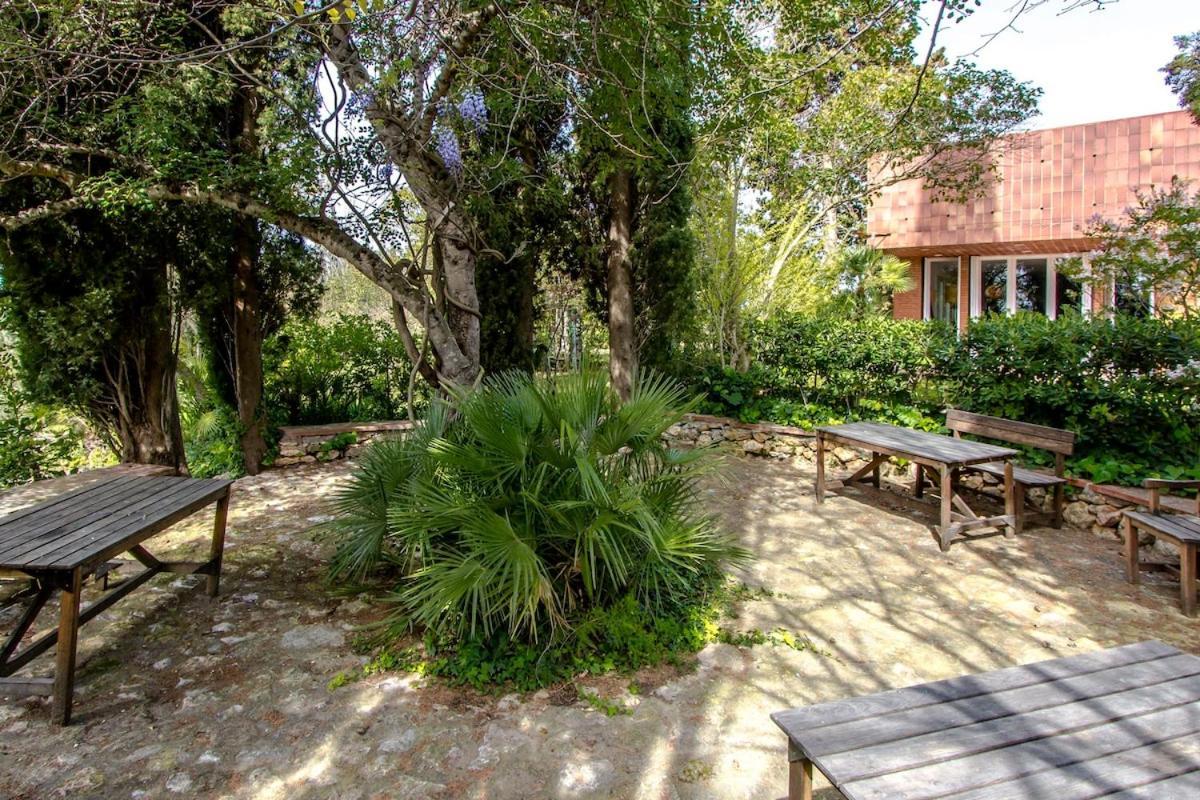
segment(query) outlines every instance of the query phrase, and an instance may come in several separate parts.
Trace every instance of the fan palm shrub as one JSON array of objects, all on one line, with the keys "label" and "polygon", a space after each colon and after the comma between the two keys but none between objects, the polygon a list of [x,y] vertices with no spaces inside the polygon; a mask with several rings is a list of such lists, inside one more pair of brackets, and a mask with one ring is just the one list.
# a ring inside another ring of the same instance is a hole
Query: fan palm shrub
[{"label": "fan palm shrub", "polygon": [[569,629],[590,611],[633,599],[651,614],[687,600],[727,563],[746,558],[704,510],[696,485],[706,460],[702,451],[679,452],[664,445],[661,434],[682,417],[686,399],[681,388],[662,376],[644,375],[626,403],[619,400],[599,371],[583,371],[547,379],[513,372],[492,378],[475,390],[432,405],[426,418],[408,436],[372,445],[336,502],[334,576],[354,580],[384,568],[399,574],[393,597],[403,618],[436,634],[465,639],[503,638],[531,642]]}]

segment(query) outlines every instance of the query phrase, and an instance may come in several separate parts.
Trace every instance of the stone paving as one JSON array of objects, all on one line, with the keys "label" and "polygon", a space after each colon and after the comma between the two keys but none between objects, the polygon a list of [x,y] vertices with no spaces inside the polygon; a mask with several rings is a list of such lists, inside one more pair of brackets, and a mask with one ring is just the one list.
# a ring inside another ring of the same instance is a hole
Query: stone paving
[{"label": "stone paving", "polygon": [[[758,559],[741,577],[775,594],[742,603],[734,628],[787,629],[811,638],[815,648],[709,646],[690,668],[578,681],[631,712],[609,717],[576,700],[574,691],[545,691],[526,696],[481,696],[402,674],[380,675],[331,691],[329,679],[360,662],[347,645],[354,629],[382,613],[360,598],[332,596],[322,582],[324,545],[311,530],[327,517],[329,496],[349,467],[342,463],[296,467],[240,480],[235,488],[222,597],[211,602],[187,579],[162,575],[83,629],[74,725],[51,728],[44,700],[0,701],[0,797],[25,800],[48,798],[488,798],[621,798],[654,800],[782,797],[786,791],[786,747],[767,715],[777,709],[1154,638],[1200,653],[1200,623],[1177,612],[1177,585],[1151,575],[1140,590],[1123,582],[1117,541],[1085,531],[1037,529],[1015,539],[979,538],[941,555],[922,515],[860,496],[835,496],[819,507],[813,502],[811,464],[732,458],[724,482],[711,486],[711,501]],[[152,541],[151,549],[177,558],[203,553],[211,513]],[[0,511],[29,502],[29,490],[0,498]],[[11,626],[15,611],[0,612],[0,630]],[[51,658],[43,656],[34,672],[48,672]],[[835,800],[838,793],[824,787],[818,797]]]}]

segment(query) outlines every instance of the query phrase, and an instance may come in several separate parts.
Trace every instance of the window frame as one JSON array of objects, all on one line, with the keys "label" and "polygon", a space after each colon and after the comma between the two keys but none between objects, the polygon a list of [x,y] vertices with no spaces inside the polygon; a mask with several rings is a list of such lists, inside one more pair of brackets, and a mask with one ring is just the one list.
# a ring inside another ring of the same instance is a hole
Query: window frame
[{"label": "window frame", "polygon": [[953,262],[955,271],[956,283],[956,318],[954,322],[956,330],[960,324],[961,319],[962,269],[961,256],[933,256],[923,258],[922,273],[922,319],[929,322],[932,318],[932,266],[934,262]]},{"label": "window frame", "polygon": [[[1006,315],[1012,316],[1017,313],[1016,261],[1021,260],[1044,259],[1046,263],[1046,302],[1042,313],[1050,319],[1056,319],[1058,306],[1057,263],[1060,259],[1082,256],[1085,275],[1088,270],[1088,258],[1086,254],[1072,253],[1021,253],[1023,254],[974,256],[970,257],[970,319],[974,320],[983,317],[982,277],[982,262],[1004,260],[1006,264]],[[1085,316],[1090,316],[1092,311],[1092,288],[1089,281],[1083,281],[1081,296],[1082,311]]]}]

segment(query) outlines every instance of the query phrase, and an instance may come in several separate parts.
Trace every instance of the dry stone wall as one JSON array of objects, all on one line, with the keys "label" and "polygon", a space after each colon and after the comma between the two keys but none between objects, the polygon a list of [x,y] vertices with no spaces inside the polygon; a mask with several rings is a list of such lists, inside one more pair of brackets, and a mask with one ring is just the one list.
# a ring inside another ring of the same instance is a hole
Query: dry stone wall
[{"label": "dry stone wall", "polygon": [[[665,432],[664,437],[668,442],[683,447],[714,446],[746,456],[779,460],[800,459],[812,462],[815,458],[815,438],[813,432],[795,427],[761,423],[745,423],[733,419],[707,415],[691,414]],[[396,421],[284,427],[281,432],[280,451],[273,465],[278,467],[355,457],[373,440],[379,437],[401,435],[412,427],[410,421]],[[1065,523],[1107,539],[1120,538],[1121,511],[1136,506],[1096,494],[1086,486],[1077,486],[1069,498],[1063,514]],[[828,468],[851,470],[865,464],[867,454],[852,448],[837,446],[827,451]],[[1003,493],[998,480],[991,475],[969,474],[963,476],[962,483],[967,487],[999,497]],[[1047,511],[1051,509],[1052,495],[1038,489],[1030,489],[1030,500]],[[909,472],[906,468],[890,465],[887,469],[892,476],[904,476]],[[1175,555],[1174,548],[1157,548],[1155,555],[1169,558]],[[1147,535],[1141,544],[1149,550],[1155,545]]]}]

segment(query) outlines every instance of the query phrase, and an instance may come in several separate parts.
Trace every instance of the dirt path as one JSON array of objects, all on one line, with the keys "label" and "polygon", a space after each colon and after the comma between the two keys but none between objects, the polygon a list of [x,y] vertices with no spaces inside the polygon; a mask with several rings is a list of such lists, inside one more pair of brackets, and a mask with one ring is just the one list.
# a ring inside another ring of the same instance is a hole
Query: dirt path
[{"label": "dirt path", "polygon": [[[846,496],[813,504],[810,465],[736,459],[725,484],[711,489],[711,504],[759,557],[744,576],[747,583],[772,590],[772,596],[743,603],[738,628],[785,628],[811,638],[816,648],[710,646],[687,675],[660,671],[638,677],[649,690],[630,695],[628,677],[586,682],[632,710],[612,718],[546,691],[523,697],[478,697],[404,675],[377,676],[330,692],[326,685],[336,673],[361,662],[347,647],[353,628],[378,613],[359,599],[332,597],[321,583],[324,547],[309,531],[326,516],[329,495],[347,468],[342,464],[286,469],[237,482],[221,597],[212,603],[183,579],[158,577],[83,630],[75,725],[56,730],[41,700],[0,703],[0,798],[488,798],[777,798],[786,794],[786,747],[767,714],[781,708],[1154,638],[1200,653],[1200,624],[1178,614],[1176,586],[1153,577],[1139,591],[1122,581],[1118,544],[1083,531],[1036,529],[1016,539],[987,538],[939,552],[922,519]],[[154,543],[170,557],[202,553],[210,518],[206,514]],[[12,626],[12,609],[0,613],[0,630]],[[21,503],[16,496],[0,499],[0,508]]]}]

